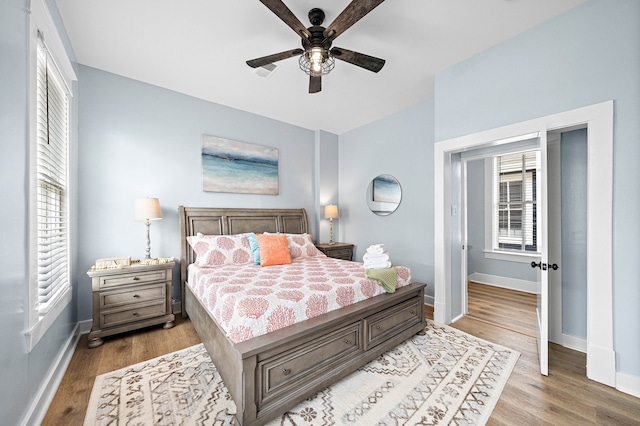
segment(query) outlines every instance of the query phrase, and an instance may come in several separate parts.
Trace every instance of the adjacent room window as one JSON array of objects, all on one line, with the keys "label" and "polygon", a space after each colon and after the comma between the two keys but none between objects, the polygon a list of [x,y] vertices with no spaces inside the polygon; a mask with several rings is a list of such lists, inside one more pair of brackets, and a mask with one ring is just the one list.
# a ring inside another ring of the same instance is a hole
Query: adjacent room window
[{"label": "adjacent room window", "polygon": [[537,150],[496,156],[493,159],[493,196],[492,229],[492,250],[497,251],[526,252],[537,252],[537,189],[538,185],[537,178],[540,165],[540,152]]},{"label": "adjacent room window", "polygon": [[[76,79],[44,3],[34,0],[30,32],[32,36],[31,94],[30,189],[30,219],[29,229],[30,241],[29,326],[26,333],[28,350],[32,349],[71,299],[69,193],[70,104],[71,99],[70,80]],[[50,35],[55,48],[55,53],[50,50],[48,43]]]}]

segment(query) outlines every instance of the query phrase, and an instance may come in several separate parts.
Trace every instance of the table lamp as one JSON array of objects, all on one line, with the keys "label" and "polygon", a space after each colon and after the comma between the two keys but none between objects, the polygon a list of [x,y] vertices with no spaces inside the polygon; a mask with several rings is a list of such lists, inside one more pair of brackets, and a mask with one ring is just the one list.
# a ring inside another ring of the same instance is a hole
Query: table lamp
[{"label": "table lamp", "polygon": [[144,198],[142,199],[137,199],[135,203],[135,221],[144,221],[146,225],[147,230],[145,259],[150,259],[150,221],[162,219],[162,214],[158,198]]},{"label": "table lamp", "polygon": [[333,245],[335,243],[333,239],[333,219],[339,217],[338,205],[335,205],[331,204],[324,207],[324,217],[325,219],[329,219],[330,223],[330,237],[329,244]]}]

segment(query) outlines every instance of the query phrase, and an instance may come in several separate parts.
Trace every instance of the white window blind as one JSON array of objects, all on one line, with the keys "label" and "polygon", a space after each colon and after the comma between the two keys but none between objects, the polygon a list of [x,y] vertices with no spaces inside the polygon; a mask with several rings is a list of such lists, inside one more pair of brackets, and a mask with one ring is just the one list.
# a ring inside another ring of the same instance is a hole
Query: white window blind
[{"label": "white window blind", "polygon": [[37,251],[37,310],[41,316],[46,315],[66,290],[70,287],[69,278],[69,206],[68,193],[69,105],[70,93],[57,67],[40,36],[37,41],[36,154],[35,204]]},{"label": "white window blind", "polygon": [[503,155],[494,157],[493,188],[493,211],[492,230],[493,250],[517,251],[526,252],[537,252],[537,196],[536,183],[540,161],[540,151],[528,151]]}]

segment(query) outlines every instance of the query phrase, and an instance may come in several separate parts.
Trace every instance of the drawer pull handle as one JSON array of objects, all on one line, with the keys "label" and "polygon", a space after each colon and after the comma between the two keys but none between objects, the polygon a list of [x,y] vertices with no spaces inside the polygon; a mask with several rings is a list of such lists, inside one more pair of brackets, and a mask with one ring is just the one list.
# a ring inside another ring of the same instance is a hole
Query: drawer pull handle
[{"label": "drawer pull handle", "polygon": [[134,316],[138,316],[138,313],[137,312],[133,312],[132,316],[133,315]]},{"label": "drawer pull handle", "polygon": [[345,344],[349,345],[351,344],[350,340],[346,339],[344,341]]},{"label": "drawer pull handle", "polygon": [[410,313],[411,315],[415,315],[415,310],[411,310]]},{"label": "drawer pull handle", "polygon": [[282,369],[282,372],[285,376],[290,374],[291,372],[291,370],[289,369],[284,368],[286,369]]},{"label": "drawer pull handle", "polygon": [[381,329],[382,331],[382,327],[379,325],[377,325],[376,328],[376,330],[380,331]]},{"label": "drawer pull handle", "polygon": [[140,279],[140,278],[136,276],[137,277],[133,277],[133,281],[139,281]]},{"label": "drawer pull handle", "polygon": [[138,298],[141,297],[137,294],[134,294],[133,296],[134,298]]}]

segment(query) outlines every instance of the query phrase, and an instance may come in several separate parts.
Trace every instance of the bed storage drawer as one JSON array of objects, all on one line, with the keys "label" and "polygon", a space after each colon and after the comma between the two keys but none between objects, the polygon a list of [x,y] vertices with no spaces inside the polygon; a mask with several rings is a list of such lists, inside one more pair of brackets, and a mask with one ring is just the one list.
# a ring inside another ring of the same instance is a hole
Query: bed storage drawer
[{"label": "bed storage drawer", "polygon": [[410,326],[422,322],[422,300],[419,298],[412,298],[391,307],[383,311],[364,319],[365,341],[365,351],[369,348],[377,345],[385,341],[394,335],[400,330],[405,329]]},{"label": "bed storage drawer", "polygon": [[273,399],[288,392],[293,388],[299,388],[304,387],[306,383],[312,384],[322,379],[341,364],[362,352],[361,323],[357,322],[341,328],[330,334],[307,342],[282,353],[271,356],[257,363],[257,378],[260,382],[259,391],[257,396],[259,408]]}]

